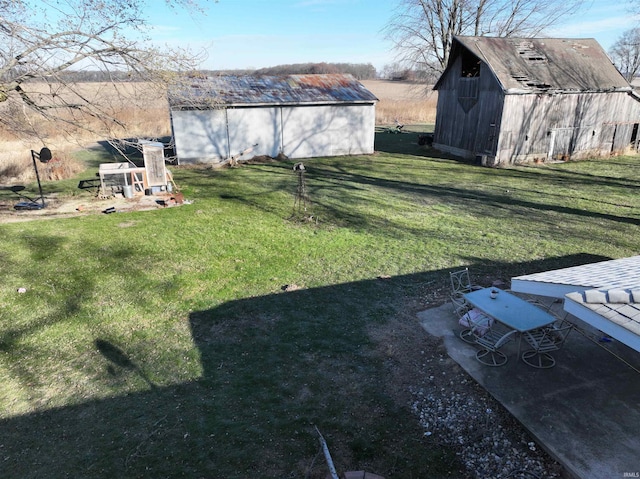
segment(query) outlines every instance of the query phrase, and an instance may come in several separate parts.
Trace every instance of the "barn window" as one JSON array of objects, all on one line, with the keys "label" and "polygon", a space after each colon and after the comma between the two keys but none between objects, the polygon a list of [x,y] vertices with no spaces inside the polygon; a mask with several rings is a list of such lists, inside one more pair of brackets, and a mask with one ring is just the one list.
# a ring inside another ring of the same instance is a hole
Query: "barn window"
[{"label": "barn window", "polygon": [[457,91],[458,102],[466,113],[478,102],[478,94],[480,75],[480,60],[468,50],[463,49],[460,55],[461,63],[461,75],[458,80]]},{"label": "barn window", "polygon": [[477,57],[467,50],[463,50],[463,51],[460,57],[461,59],[461,77],[465,78],[474,77],[479,77],[480,73],[480,61]]}]

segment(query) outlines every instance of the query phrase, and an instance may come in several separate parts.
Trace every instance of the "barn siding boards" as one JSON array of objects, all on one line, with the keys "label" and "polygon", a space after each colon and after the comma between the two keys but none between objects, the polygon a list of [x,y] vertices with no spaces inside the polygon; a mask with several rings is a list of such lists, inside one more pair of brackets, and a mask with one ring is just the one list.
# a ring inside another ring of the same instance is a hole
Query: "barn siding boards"
[{"label": "barn siding boards", "polygon": [[275,157],[281,152],[293,159],[323,156],[370,154],[374,152],[375,110],[376,97],[350,75],[290,75],[278,77],[228,76],[194,80],[189,88],[170,94],[171,117],[179,163],[222,163],[245,152],[245,158],[264,155]]},{"label": "barn siding boards", "polygon": [[[640,122],[640,104],[635,101],[629,101],[629,95],[625,92],[603,92],[599,93],[570,93],[550,95],[506,95],[500,143],[498,158],[511,158],[511,164],[537,160],[541,161],[575,159],[624,153],[630,145],[633,125]],[[618,137],[614,146],[614,136],[616,132]],[[511,136],[508,140],[507,133]]]},{"label": "barn siding boards", "polygon": [[[494,156],[497,142],[497,131],[494,126],[499,123],[502,112],[502,106],[503,96],[487,66],[480,64],[480,76],[472,78],[461,77],[457,75],[450,75],[443,79],[438,89],[437,112],[448,112],[445,116],[438,114],[434,134],[434,146],[449,153],[469,159],[481,155],[487,155]],[[458,57],[454,63],[453,70],[460,72],[462,68],[462,60]],[[470,90],[476,91],[477,99],[471,106],[472,98],[467,95]],[[471,79],[477,85],[472,90],[468,85]],[[461,84],[465,90],[461,98],[460,94]]]},{"label": "barn siding boards", "polygon": [[602,48],[592,39],[522,39],[479,37],[455,37],[448,65],[434,87],[438,92],[438,106],[433,146],[443,151],[469,159],[479,160],[488,165],[504,165],[535,161],[565,160],[622,153],[633,147],[637,149],[640,118],[640,103],[633,90],[611,63]]}]

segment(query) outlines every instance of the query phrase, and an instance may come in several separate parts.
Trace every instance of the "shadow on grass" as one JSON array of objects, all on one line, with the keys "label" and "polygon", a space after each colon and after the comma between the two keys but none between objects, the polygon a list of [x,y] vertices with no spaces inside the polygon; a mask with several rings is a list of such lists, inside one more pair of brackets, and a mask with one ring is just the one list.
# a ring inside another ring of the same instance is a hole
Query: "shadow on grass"
[{"label": "shadow on grass", "polygon": [[[237,300],[212,309],[192,312],[189,317],[192,339],[200,354],[202,375],[197,381],[157,388],[144,375],[144,365],[135,363],[125,348],[99,337],[92,345],[104,359],[104,376],[95,381],[108,381],[110,377],[143,376],[150,389],[123,396],[85,401],[79,398],[76,405],[0,420],[1,477],[39,478],[58,477],[204,477],[245,478],[301,477],[324,478],[328,470],[318,455],[317,426],[327,440],[338,470],[368,470],[390,478],[422,477],[439,478],[464,476],[454,450],[425,437],[410,409],[409,387],[421,380],[413,365],[424,361],[423,350],[438,354],[438,343],[419,327],[407,297],[418,301],[429,288],[437,300],[443,300],[448,290],[448,270],[393,277]],[[495,279],[600,261],[606,258],[583,254],[517,264],[477,263],[469,259],[474,281],[487,286]],[[405,337],[401,346],[389,343],[399,329]]]},{"label": "shadow on grass", "polygon": [[[390,235],[396,229],[406,234],[407,224],[391,224],[388,219],[360,213],[352,204],[362,201],[359,191],[376,188],[386,192],[377,196],[378,200],[388,195],[399,198],[403,197],[419,205],[444,204],[481,217],[503,218],[512,210],[527,211],[531,221],[546,223],[552,219],[555,223],[580,218],[587,218],[625,224],[640,225],[640,218],[632,208],[606,201],[605,197],[591,208],[577,205],[575,199],[581,199],[580,188],[637,187],[637,180],[593,177],[567,171],[546,174],[526,169],[512,169],[500,171],[472,166],[475,183],[466,179],[456,183],[454,179],[439,184],[421,183],[406,177],[379,176],[366,169],[366,158],[357,165],[333,163],[310,162],[306,172],[306,188],[316,217],[356,228],[383,231]],[[190,170],[180,173],[190,176],[188,183],[198,188],[201,196],[214,195],[227,200],[246,204],[272,213],[271,204],[283,205],[281,199],[273,202],[269,201],[269,195],[290,194],[293,202],[297,182],[289,163],[275,162],[253,167],[260,180],[253,181],[242,178],[231,182],[227,176],[217,181],[213,170]],[[438,165],[438,174],[452,177],[461,173],[459,165],[450,167]],[[614,212],[598,211],[602,203],[619,206]],[[544,194],[534,195],[535,182],[544,182]],[[511,184],[530,184],[532,191],[520,191]],[[375,164],[378,169],[382,166],[382,161],[376,158]],[[485,174],[488,181],[482,182]],[[550,218],[549,213],[557,215]]]},{"label": "shadow on grass", "polygon": [[421,137],[425,135],[432,135],[434,125],[428,125],[419,131],[409,129],[397,134],[387,132],[383,129],[376,130],[374,143],[375,147],[375,151],[395,155],[410,155],[416,157],[426,157],[432,159],[439,159],[452,161],[457,163],[470,164],[478,163],[472,159],[465,159],[448,154],[438,150],[427,144],[421,144]]},{"label": "shadow on grass", "polygon": [[[546,226],[550,235],[563,234],[558,225],[572,225],[585,220],[608,221],[613,229],[624,225],[640,225],[640,218],[632,202],[618,195],[609,197],[606,193],[608,187],[631,191],[640,185],[637,179],[595,175],[560,167],[525,167],[499,170],[472,165],[466,165],[454,160],[415,155],[431,155],[425,150],[408,157],[400,142],[405,136],[409,140],[419,133],[382,134],[402,153],[397,155],[345,157],[338,160],[311,159],[306,163],[306,190],[310,205],[307,211],[319,224],[338,225],[392,237],[405,235],[409,232],[418,235],[429,234],[422,225],[389,219],[382,214],[387,197],[403,201],[427,215],[432,205],[436,212],[439,205],[462,212],[466,215],[497,220],[514,215],[526,214],[530,222]],[[258,165],[248,165],[235,171],[220,171],[209,169],[184,169],[175,175],[186,179],[196,198],[219,198],[229,203],[243,204],[288,219],[295,210],[297,179],[292,170],[293,162],[274,161]],[[290,208],[285,207],[284,195],[291,197]]]},{"label": "shadow on grass", "polygon": [[[345,182],[374,186],[399,193],[407,193],[419,195],[425,198],[431,197],[450,204],[459,204],[462,211],[470,211],[487,216],[487,211],[492,211],[491,206],[499,217],[504,217],[504,212],[500,209],[514,206],[530,209],[541,213],[552,212],[573,216],[579,216],[632,224],[636,225],[640,224],[640,217],[611,214],[596,212],[561,204],[552,204],[516,198],[508,191],[503,191],[459,188],[449,185],[424,185],[354,173],[347,171],[337,171],[315,167],[313,171],[320,181],[335,182],[336,186]],[[333,210],[332,214],[336,216],[348,214],[346,210],[342,211]],[[598,180],[598,184],[606,185],[608,181]],[[517,172],[515,176],[526,176],[526,174]],[[350,218],[351,222],[356,218]]]},{"label": "shadow on grass", "polygon": [[[456,163],[469,165],[484,169],[490,176],[492,168],[481,167],[475,159],[466,159],[448,154],[426,145],[419,145],[419,137],[425,133],[408,131],[402,134],[394,134],[378,131],[375,138],[376,151],[392,154],[409,155],[415,157],[425,157],[436,160],[444,160]],[[600,172],[595,174],[573,171],[559,167],[557,163],[546,163],[540,166],[535,166],[531,164],[518,165],[518,169],[508,169],[509,174],[529,178],[538,178],[541,169],[546,173],[545,180],[557,183],[561,186],[566,183],[576,186],[593,184],[594,181],[600,184],[611,186],[638,186],[640,181],[634,179],[637,175],[622,178],[610,177]],[[607,165],[623,166],[627,168],[638,169],[638,161],[631,164],[627,161],[614,158],[604,158],[600,159],[594,158],[580,161],[605,163]]]},{"label": "shadow on grass", "polygon": [[109,363],[107,366],[107,370],[111,375],[116,376],[118,375],[118,370],[130,371],[133,372],[142,379],[151,389],[155,389],[156,385],[151,381],[140,366],[136,363],[121,349],[108,340],[100,339],[96,339],[94,343],[96,348]]}]

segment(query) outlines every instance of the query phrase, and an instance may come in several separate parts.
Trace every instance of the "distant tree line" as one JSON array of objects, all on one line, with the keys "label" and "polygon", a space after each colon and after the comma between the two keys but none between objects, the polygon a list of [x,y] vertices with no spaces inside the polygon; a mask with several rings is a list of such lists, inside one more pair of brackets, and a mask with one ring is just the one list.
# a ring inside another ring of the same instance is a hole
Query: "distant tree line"
[{"label": "distant tree line", "polygon": [[395,81],[418,82],[432,84],[437,80],[438,76],[432,69],[422,69],[412,68],[403,63],[394,63],[390,64],[385,64],[378,76],[383,79]]},{"label": "distant tree line", "polygon": [[146,79],[135,72],[119,71],[82,70],[67,70],[60,74],[61,78],[66,82],[116,82],[139,81],[143,81]]},{"label": "distant tree line", "polygon": [[374,66],[370,64],[338,63],[327,63],[324,62],[320,63],[285,64],[256,70],[252,73],[259,75],[273,75],[296,74],[350,74],[359,80],[367,80],[376,78],[376,70]]},{"label": "distant tree line", "polygon": [[[369,64],[331,63],[304,63],[302,64],[288,64],[258,69],[208,70],[196,70],[189,73],[188,77],[203,77],[223,74],[238,75],[274,75],[301,74],[328,74],[337,73],[350,74],[359,80],[367,80],[379,78],[397,81],[407,81],[429,83],[433,83],[437,78],[433,71],[411,68],[399,63],[386,64],[379,73],[374,66]],[[79,82],[118,82],[145,81],[143,77],[135,72],[117,71],[83,70],[69,70],[59,73],[60,80],[68,83]],[[31,80],[36,81],[42,80],[36,77]]]},{"label": "distant tree line", "polygon": [[[93,70],[66,70],[56,74],[54,81],[63,84],[70,84],[76,82],[117,82],[140,81],[146,81],[149,79],[136,72]],[[52,79],[47,75],[39,75],[33,74],[24,80],[25,83],[46,81],[51,83]],[[11,74],[15,74],[15,69],[8,72],[0,72],[0,81],[5,82],[11,77]]]},{"label": "distant tree line", "polygon": [[[270,75],[303,74],[331,74],[335,73],[350,74],[359,80],[375,79],[377,74],[375,67],[371,64],[329,63],[316,63],[288,64],[259,69],[229,70],[200,70],[190,73],[194,76],[200,76],[227,74]],[[66,82],[112,82],[141,81],[144,79],[134,72],[118,71],[80,70],[68,70],[60,73]]]}]

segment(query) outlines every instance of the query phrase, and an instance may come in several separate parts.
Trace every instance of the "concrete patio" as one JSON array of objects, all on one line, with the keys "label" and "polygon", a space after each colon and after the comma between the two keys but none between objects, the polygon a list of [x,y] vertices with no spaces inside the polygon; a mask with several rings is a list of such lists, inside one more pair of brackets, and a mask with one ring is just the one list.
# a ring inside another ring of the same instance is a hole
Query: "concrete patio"
[{"label": "concrete patio", "polygon": [[599,343],[597,339],[603,335],[583,324],[587,334],[596,338],[595,343],[576,331],[571,333],[563,349],[553,354],[556,359],[556,367],[540,371],[527,365],[517,355],[517,342],[512,342],[503,349],[509,359],[504,367],[488,367],[481,364],[475,358],[476,347],[460,340],[456,334],[461,329],[449,303],[440,307],[420,312],[418,317],[424,329],[431,335],[442,338],[448,353],[459,365],[509,411],[531,434],[544,449],[565,468],[568,477],[584,479],[604,479],[640,476],[640,372],[640,354],[616,341]]}]

